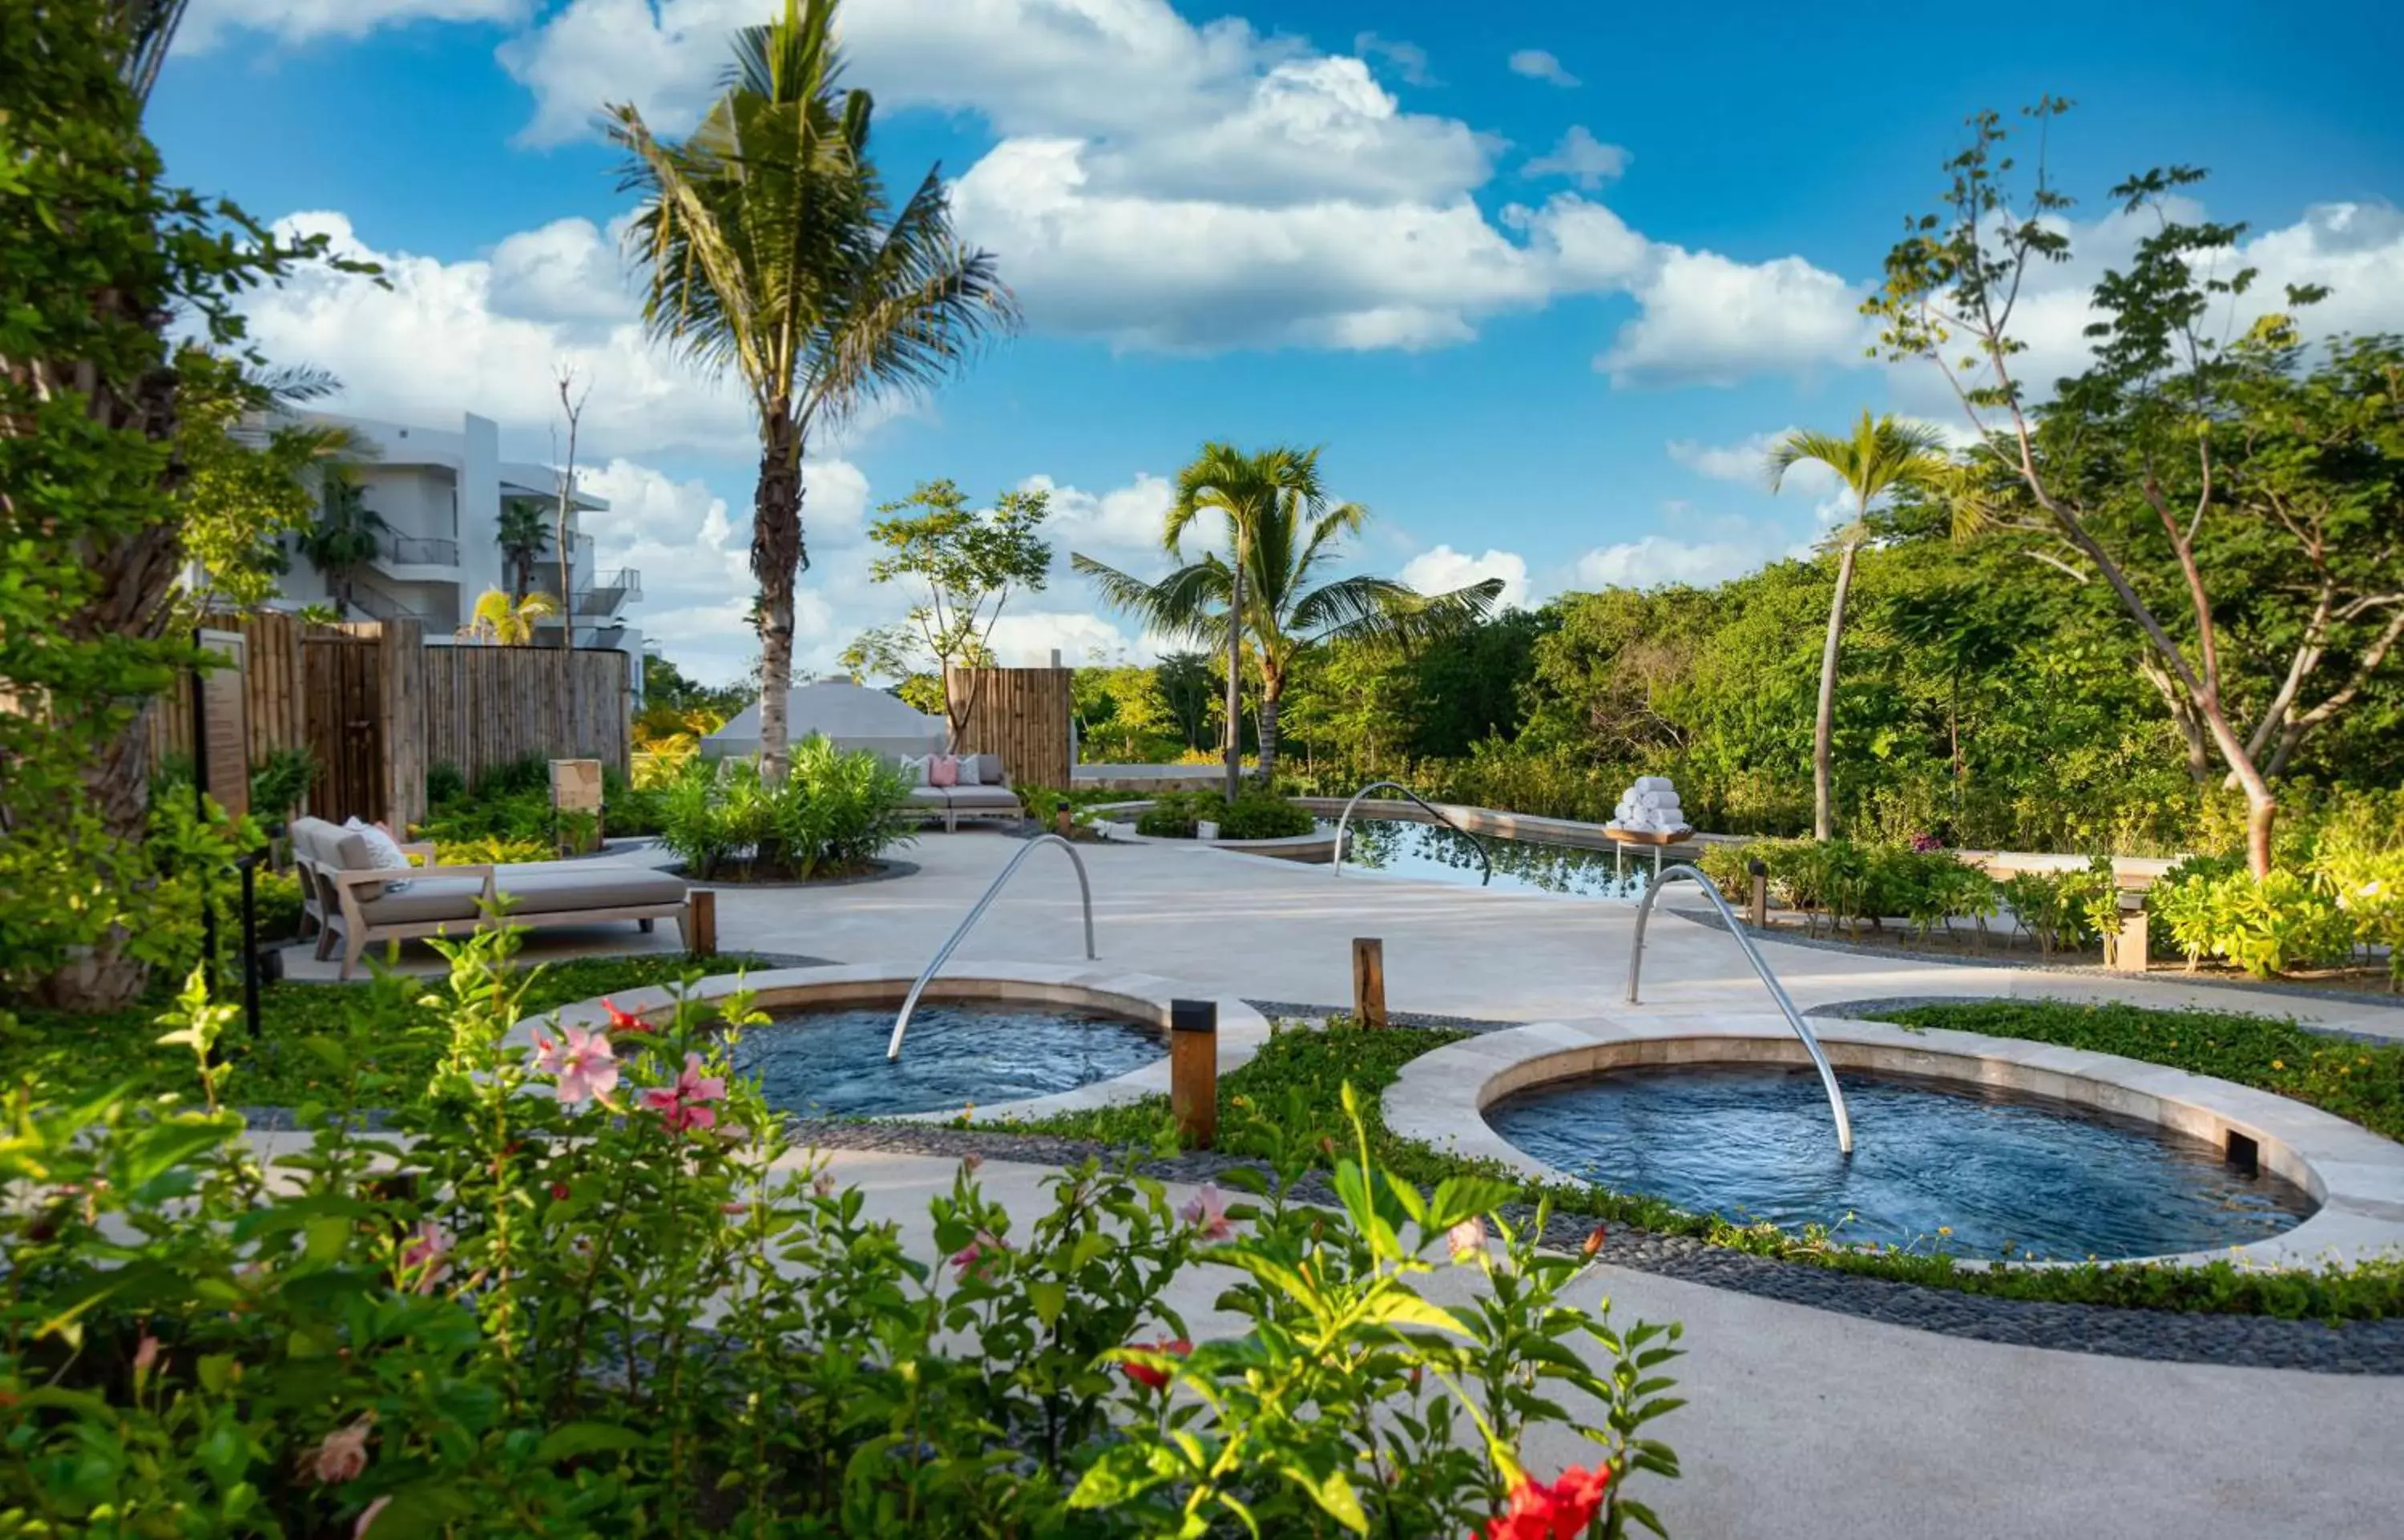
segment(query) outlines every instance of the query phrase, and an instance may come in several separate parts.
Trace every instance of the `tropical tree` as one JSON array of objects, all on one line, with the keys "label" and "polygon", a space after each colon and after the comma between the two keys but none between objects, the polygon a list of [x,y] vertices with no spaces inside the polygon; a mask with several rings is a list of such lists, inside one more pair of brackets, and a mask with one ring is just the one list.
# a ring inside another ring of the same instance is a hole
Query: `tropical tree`
[{"label": "tropical tree", "polygon": [[314,521],[300,534],[300,552],[330,581],[338,608],[347,614],[352,605],[357,570],[372,560],[393,529],[379,512],[365,506],[363,489],[345,467],[336,463],[324,468],[324,499]]},{"label": "tropical tree", "polygon": [[1950,473],[1941,435],[1926,425],[1898,421],[1889,414],[1873,418],[1866,410],[1849,437],[1796,428],[1782,437],[1768,453],[1768,474],[1771,490],[1779,490],[1791,469],[1805,462],[1821,464],[1836,474],[1854,501],[1854,517],[1833,536],[1839,558],[1823,651],[1814,731],[1814,837],[1825,841],[1833,836],[1832,755],[1835,689],[1846,606],[1861,547],[1871,538],[1871,506],[1900,488],[1933,484]]},{"label": "tropical tree", "polygon": [[558,613],[558,605],[548,594],[531,593],[513,600],[509,593],[498,588],[485,591],[476,601],[469,623],[459,629],[461,638],[486,640],[501,646],[525,646],[533,643],[538,619]]},{"label": "tropical tree", "polygon": [[523,599],[530,593],[534,581],[535,564],[549,551],[551,543],[550,516],[542,504],[529,498],[514,497],[503,499],[498,524],[498,544],[510,575],[510,596]]},{"label": "tropical tree", "polygon": [[630,157],[621,186],[642,196],[626,242],[646,280],[645,318],[650,333],[712,371],[734,372],[748,394],[762,441],[751,551],[762,659],[762,771],[773,780],[785,775],[796,574],[807,565],[802,518],[804,457],[813,430],[836,426],[874,399],[923,393],[962,366],[981,341],[1015,326],[1018,312],[988,252],[966,249],[954,235],[946,187],[935,167],[895,206],[868,151],[873,104],[866,91],[841,90],[835,0],[788,0],[777,21],[735,34],[730,85],[686,140],[658,138],[633,105],[611,107],[609,133]]},{"label": "tropical tree", "polygon": [[[956,748],[972,713],[983,676],[973,666],[991,658],[990,637],[1014,587],[1042,589],[1052,560],[1052,548],[1037,532],[1049,514],[1048,494],[1041,489],[1003,492],[993,510],[972,511],[954,483],[943,480],[919,484],[909,498],[882,505],[869,535],[888,553],[871,565],[872,580],[880,583],[901,580],[923,583],[927,600],[912,608],[907,618],[940,669],[948,741]],[[971,667],[967,688],[956,693],[950,684],[954,666]]]},{"label": "tropical tree", "polygon": [[1502,580],[1490,579],[1443,594],[1424,595],[1396,581],[1361,574],[1321,581],[1347,538],[1361,532],[1368,511],[1354,502],[1329,507],[1318,471],[1318,452],[1278,447],[1251,456],[1214,442],[1181,476],[1178,497],[1165,523],[1164,546],[1181,559],[1183,540],[1206,511],[1226,517],[1233,561],[1210,552],[1151,583],[1080,553],[1071,558],[1076,570],[1095,579],[1110,603],[1139,619],[1151,632],[1170,640],[1223,644],[1230,659],[1227,763],[1228,795],[1234,796],[1240,772],[1238,735],[1242,646],[1248,633],[1260,671],[1259,773],[1264,784],[1275,777],[1283,693],[1298,655],[1313,644],[1335,638],[1383,637],[1407,641],[1484,615],[1501,594]]}]

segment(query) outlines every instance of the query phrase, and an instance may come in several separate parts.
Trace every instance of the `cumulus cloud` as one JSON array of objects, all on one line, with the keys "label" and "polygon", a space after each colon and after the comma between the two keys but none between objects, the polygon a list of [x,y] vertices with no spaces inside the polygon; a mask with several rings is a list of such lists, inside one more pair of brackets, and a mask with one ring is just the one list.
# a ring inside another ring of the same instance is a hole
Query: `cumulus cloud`
[{"label": "cumulus cloud", "polygon": [[1547,154],[1529,160],[1521,169],[1523,175],[1533,178],[1555,176],[1566,177],[1590,191],[1621,175],[1631,157],[1625,147],[1598,141],[1583,125],[1572,125]]},{"label": "cumulus cloud", "polygon": [[1633,287],[1642,313],[1623,327],[1595,364],[1618,385],[1733,385],[1756,372],[1796,372],[1864,365],[1877,329],[1860,314],[1861,289],[1796,256],[1749,265],[1712,252],[1656,245],[1647,273]]},{"label": "cumulus cloud", "polygon": [[1573,88],[1582,84],[1578,77],[1571,74],[1552,53],[1544,49],[1526,49],[1513,52],[1508,58],[1508,66],[1516,74],[1564,88]]},{"label": "cumulus cloud", "polygon": [[588,220],[569,218],[508,238],[486,259],[452,262],[369,245],[341,213],[296,214],[278,223],[284,234],[324,232],[338,252],[381,264],[385,284],[321,268],[304,269],[280,287],[259,291],[244,306],[252,337],[274,358],[327,368],[342,383],[332,411],[403,420],[440,421],[466,411],[495,418],[522,453],[538,453],[557,414],[555,371],[566,366],[591,388],[583,427],[587,440],[632,455],[678,448],[722,452],[747,451],[756,442],[747,404],[737,393],[704,377],[644,339],[609,240]]},{"label": "cumulus cloud", "polygon": [[1529,569],[1525,559],[1516,553],[1490,548],[1475,557],[1447,544],[1440,544],[1411,558],[1400,570],[1398,580],[1423,594],[1444,593],[1491,578],[1502,580],[1503,585],[1496,607],[1524,607],[1530,600]]},{"label": "cumulus cloud", "polygon": [[1428,87],[1437,84],[1430,69],[1430,59],[1424,49],[1405,41],[1384,38],[1373,32],[1364,31],[1355,35],[1353,51],[1364,59],[1382,59],[1391,67],[1396,77],[1405,84],[1416,87]]},{"label": "cumulus cloud", "polygon": [[517,23],[531,14],[530,0],[193,0],[177,31],[175,46],[177,52],[199,53],[218,46],[238,29],[262,33],[287,42],[304,42],[326,36],[358,38],[383,27],[421,21]]},{"label": "cumulus cloud", "polygon": [[[1808,554],[1810,543],[1796,541],[1789,532],[1773,525],[1726,519],[1702,522],[1701,539],[1681,539],[1656,533],[1589,550],[1574,563],[1571,577],[1575,587],[1589,590],[1614,587],[1648,588],[1670,584],[1709,585],[1746,573],[1781,557]],[[1689,527],[1697,521],[1682,520]]]}]

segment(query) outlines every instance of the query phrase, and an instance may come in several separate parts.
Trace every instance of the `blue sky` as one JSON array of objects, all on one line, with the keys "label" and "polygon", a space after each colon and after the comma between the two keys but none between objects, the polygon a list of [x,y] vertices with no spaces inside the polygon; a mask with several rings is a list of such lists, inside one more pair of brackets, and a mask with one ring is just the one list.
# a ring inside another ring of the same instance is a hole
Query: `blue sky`
[{"label": "blue sky", "polygon": [[[822,668],[860,628],[899,616],[906,596],[867,584],[860,520],[921,478],[950,476],[979,496],[1045,478],[1061,542],[1140,567],[1168,477],[1204,438],[1322,443],[1335,488],[1377,515],[1357,562],[1432,585],[1498,572],[1530,598],[1601,583],[1715,579],[1809,544],[1824,517],[1812,482],[1771,498],[1754,475],[1760,440],[1796,423],[1838,427],[1865,406],[1951,420],[1937,380],[1865,362],[1854,304],[1902,219],[1935,190],[1965,114],[2055,91],[2080,103],[2057,133],[2053,164],[2083,202],[2075,263],[2031,311],[2040,359],[2073,360],[2084,283],[2124,240],[2101,194],[2125,172],[2170,161],[2211,166],[2210,214],[2250,221],[2266,277],[2334,283],[2322,328],[2404,328],[2404,127],[2389,106],[2404,24],[2392,7],[2325,7],[2310,31],[2267,4],[2020,6],[2007,20],[1932,7],[1908,27],[1800,19],[1793,7],[1441,6],[1412,0],[1261,0],[1231,9],[1158,0],[846,0],[854,82],[878,93],[878,156],[897,181],[943,161],[964,233],[997,252],[1030,325],[932,400],[822,446],[813,466],[801,659]],[[279,360],[324,365],[346,382],[345,411],[436,424],[467,409],[497,418],[517,454],[547,453],[552,366],[569,361],[593,384],[584,459],[614,510],[595,524],[603,556],[644,568],[646,630],[694,673],[732,677],[754,651],[741,623],[751,461],[741,406],[641,343],[609,228],[630,206],[589,123],[603,100],[634,100],[664,127],[685,122],[713,85],[726,34],[770,0],[196,0],[150,114],[174,175],[271,218],[298,217],[387,261],[391,289],[314,276],[254,305],[256,330]],[[1020,603],[998,639],[1008,662],[1141,648],[1072,578]]]}]

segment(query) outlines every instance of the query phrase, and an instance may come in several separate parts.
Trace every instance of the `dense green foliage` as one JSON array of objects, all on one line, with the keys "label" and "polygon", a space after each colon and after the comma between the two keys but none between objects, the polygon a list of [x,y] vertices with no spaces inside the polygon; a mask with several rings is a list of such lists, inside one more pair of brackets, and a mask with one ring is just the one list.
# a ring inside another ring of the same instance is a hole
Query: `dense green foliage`
[{"label": "dense green foliage", "polygon": [[1189,839],[1197,837],[1198,823],[1206,819],[1216,823],[1221,840],[1257,840],[1293,837],[1310,833],[1315,826],[1312,813],[1289,799],[1259,791],[1245,791],[1231,802],[1215,791],[1159,793],[1135,821],[1138,833],[1149,836]]},{"label": "dense green foliage", "polygon": [[[406,1084],[339,1042],[309,1041],[326,1081],[304,1139],[269,1180],[211,1062],[231,1013],[189,989],[160,1020],[203,1107],[105,1090],[54,1101],[23,1085],[1,1097],[0,1186],[48,1194],[0,1219],[0,1511],[40,1516],[44,1531],[309,1534],[1067,1534],[1166,1540],[1254,1521],[1267,1533],[1469,1533],[1562,1473],[1523,1465],[1529,1438],[1576,1430],[1593,1470],[1562,1476],[1582,1534],[1659,1527],[1630,1484],[1678,1467],[1646,1425],[1680,1405],[1665,1394],[1677,1327],[1614,1329],[1570,1297],[1590,1286],[1587,1262],[1536,1250],[1535,1233],[1489,1217],[1499,1185],[1456,1179],[1427,1193],[1390,1178],[1359,1138],[1335,1167],[1336,1206],[1302,1207],[1284,1195],[1306,1159],[1177,1206],[1159,1183],[1087,1166],[1059,1173],[1015,1219],[963,1168],[929,1208],[936,1262],[799,1147],[754,1085],[727,1075],[725,1035],[757,1019],[739,997],[713,1022],[696,1005],[511,1045],[504,1034],[534,1007],[500,932],[454,948],[451,976],[409,1006],[411,1033],[440,1045],[429,1075]],[[1166,1293],[1173,1277],[1202,1262],[1226,1269],[1229,1333],[1196,1345]],[[1421,1290],[1446,1266],[1484,1272],[1477,1309],[1447,1310]],[[395,1104],[389,1139],[347,1115],[365,1097]]]},{"label": "dense green foliage", "polygon": [[698,880],[809,879],[852,875],[867,868],[883,851],[914,838],[906,807],[908,788],[899,770],[872,751],[843,751],[815,734],[792,747],[790,772],[782,783],[771,783],[754,762],[692,759],[657,791],[661,843],[683,861]]},{"label": "dense green foliage", "polygon": [[[1587,1185],[1530,1183],[1506,1169],[1395,1136],[1382,1123],[1378,1097],[1410,1060],[1467,1035],[1456,1030],[1397,1027],[1371,1029],[1340,1019],[1319,1030],[1283,1024],[1252,1060],[1221,1078],[1221,1150],[1257,1156],[1340,1129],[1348,1090],[1362,1106],[1373,1157],[1406,1180],[1424,1183],[1475,1174],[1508,1183],[1520,1201],[1661,1233],[1691,1236],[1757,1254],[1937,1287],[2017,1298],[2137,1308],[2338,1320],[2404,1315],[2404,1258],[2387,1257],[2346,1268],[2275,1270],[2221,1263],[2191,1267],[2123,1263],[2020,1269],[1910,1250],[1846,1244],[1840,1232],[1795,1232],[1687,1212],[1656,1198]],[[2404,1048],[2373,1048],[2308,1034],[2288,1023],[2242,1016],[2074,1007],[2000,1001],[1962,1010],[1992,1015],[1963,1016],[1950,1007],[1894,1015],[1898,1021],[2029,1037],[2173,1064],[2291,1095],[2393,1133],[2404,1117],[2398,1088]],[[1167,1151],[1180,1142],[1166,1097],[999,1127]]]}]

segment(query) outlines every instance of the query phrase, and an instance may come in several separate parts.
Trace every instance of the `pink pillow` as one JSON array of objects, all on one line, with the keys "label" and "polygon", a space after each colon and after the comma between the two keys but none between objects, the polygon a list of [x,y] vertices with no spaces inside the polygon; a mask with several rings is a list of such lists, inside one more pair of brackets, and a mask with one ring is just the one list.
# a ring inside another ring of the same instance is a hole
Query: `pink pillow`
[{"label": "pink pillow", "polygon": [[952,756],[935,756],[928,762],[927,785],[937,788],[949,788],[958,785],[959,760]]}]

